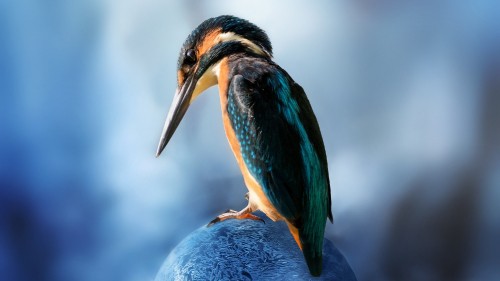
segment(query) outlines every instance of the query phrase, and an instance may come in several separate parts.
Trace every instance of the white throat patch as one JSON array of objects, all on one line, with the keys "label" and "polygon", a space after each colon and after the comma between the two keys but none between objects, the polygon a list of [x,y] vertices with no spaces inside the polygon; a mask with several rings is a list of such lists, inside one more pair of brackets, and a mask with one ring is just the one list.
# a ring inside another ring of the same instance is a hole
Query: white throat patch
[{"label": "white throat patch", "polygon": [[191,98],[190,103],[191,103],[203,92],[207,89],[217,84],[220,72],[220,61],[215,64],[209,67],[205,72],[200,78],[197,83],[194,91]]}]

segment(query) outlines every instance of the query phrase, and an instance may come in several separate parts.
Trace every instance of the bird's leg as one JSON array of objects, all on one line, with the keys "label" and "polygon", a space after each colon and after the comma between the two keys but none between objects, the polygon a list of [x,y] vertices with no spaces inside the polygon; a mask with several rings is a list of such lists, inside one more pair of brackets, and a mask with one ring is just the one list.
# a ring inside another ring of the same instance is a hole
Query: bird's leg
[{"label": "bird's leg", "polygon": [[209,227],[216,223],[229,219],[249,219],[261,221],[265,223],[265,221],[259,217],[251,213],[254,211],[249,204],[245,208],[238,212],[233,210],[228,210],[224,213],[218,216],[207,225],[207,227]]}]

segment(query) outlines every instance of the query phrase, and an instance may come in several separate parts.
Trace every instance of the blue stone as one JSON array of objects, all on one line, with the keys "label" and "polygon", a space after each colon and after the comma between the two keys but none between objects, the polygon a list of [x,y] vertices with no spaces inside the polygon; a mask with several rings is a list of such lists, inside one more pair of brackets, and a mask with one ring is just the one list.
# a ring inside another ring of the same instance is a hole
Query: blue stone
[{"label": "blue stone", "polygon": [[356,281],[355,275],[345,258],[330,240],[325,238],[323,248],[323,271],[321,276],[317,278],[311,277],[301,251],[296,244],[284,222],[273,222],[262,213],[258,212],[255,214],[264,219],[265,223],[259,221],[230,219],[216,224],[210,227],[203,226],[189,235],[171,251],[157,275],[154,281],[181,280],[288,280],[323,280]]}]

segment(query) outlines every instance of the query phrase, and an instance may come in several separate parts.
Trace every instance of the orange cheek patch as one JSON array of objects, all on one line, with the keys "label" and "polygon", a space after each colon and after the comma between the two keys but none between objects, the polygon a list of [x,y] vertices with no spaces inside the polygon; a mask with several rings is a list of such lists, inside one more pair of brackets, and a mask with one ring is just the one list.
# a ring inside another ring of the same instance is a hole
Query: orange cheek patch
[{"label": "orange cheek patch", "polygon": [[209,49],[217,43],[215,42],[218,36],[221,32],[221,29],[217,29],[207,34],[204,38],[202,42],[197,48],[197,53],[199,57],[207,52],[208,52]]}]

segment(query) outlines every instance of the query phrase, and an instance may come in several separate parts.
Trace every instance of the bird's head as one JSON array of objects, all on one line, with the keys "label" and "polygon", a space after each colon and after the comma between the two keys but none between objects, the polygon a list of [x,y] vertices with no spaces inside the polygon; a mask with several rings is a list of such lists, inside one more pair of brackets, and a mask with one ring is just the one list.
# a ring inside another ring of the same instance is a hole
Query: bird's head
[{"label": "bird's head", "polygon": [[203,21],[188,37],[181,48],[177,69],[177,89],[166,120],[157,151],[157,157],[159,156],[169,141],[190,105],[198,95],[218,82],[219,64],[222,59],[232,54],[242,53],[271,58],[272,54],[272,46],[265,32],[255,25],[246,20],[231,16],[220,16]]}]

